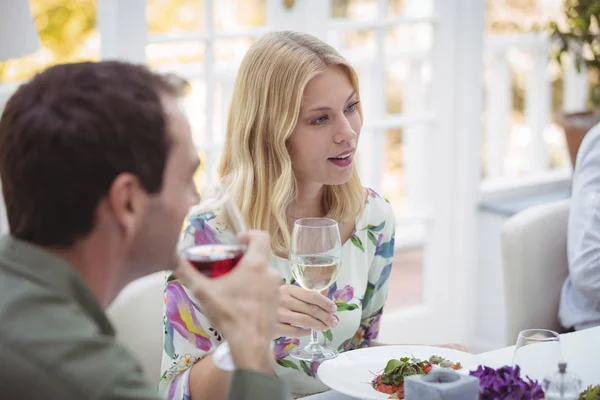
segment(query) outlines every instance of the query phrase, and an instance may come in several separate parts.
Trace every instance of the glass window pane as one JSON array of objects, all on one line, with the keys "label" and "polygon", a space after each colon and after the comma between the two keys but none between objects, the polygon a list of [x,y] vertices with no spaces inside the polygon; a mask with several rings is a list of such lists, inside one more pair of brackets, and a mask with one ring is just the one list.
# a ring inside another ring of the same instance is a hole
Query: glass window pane
[{"label": "glass window pane", "polygon": [[29,78],[42,69],[55,64],[99,59],[100,42],[96,28],[96,0],[76,0],[67,2],[42,0],[30,0],[31,8],[40,37],[42,46],[41,50],[31,55],[17,59],[0,62],[0,82],[18,82]]},{"label": "glass window pane", "polygon": [[385,163],[385,170],[382,184],[383,194],[390,202],[394,209],[397,213],[406,211],[406,204],[405,197],[406,191],[405,184],[404,165],[402,133],[402,129],[391,129],[387,131],[386,140]]},{"label": "glass window pane", "polygon": [[202,194],[206,179],[204,171],[205,161],[206,157],[204,151],[198,151],[197,153],[200,160],[200,166],[196,171],[194,175],[194,181],[197,189],[200,194]]},{"label": "glass window pane", "polygon": [[[204,0],[148,0],[147,9],[147,15],[150,33],[173,33],[180,32],[201,31],[205,29],[204,18]],[[245,27],[264,25],[266,20],[266,0],[213,0],[213,13],[214,29],[219,30],[235,30]]]},{"label": "glass window pane", "polygon": [[423,303],[423,247],[396,250],[394,261],[390,276],[388,298],[387,296],[385,307],[386,312],[390,311],[419,305]]},{"label": "glass window pane", "polygon": [[164,68],[170,66],[177,66],[182,64],[199,63],[203,62],[205,57],[205,43],[200,41],[177,41],[179,42],[161,43],[153,43],[146,46],[146,56],[148,64],[153,68]]},{"label": "glass window pane", "polygon": [[331,12],[332,18],[344,18],[362,20],[375,19],[378,15],[378,2],[375,0],[331,0]]},{"label": "glass window pane", "polygon": [[200,31],[204,29],[204,0],[148,0],[146,11],[147,19],[150,33],[172,33],[179,32]]},{"label": "glass window pane", "polygon": [[406,10],[406,0],[389,0],[389,11],[393,14],[404,14]]},{"label": "glass window pane", "polygon": [[554,20],[558,18],[561,13],[562,0],[488,0],[486,13],[487,33],[494,33],[523,32],[531,31],[535,26],[546,24],[549,20]]},{"label": "glass window pane", "polygon": [[[488,0],[486,14],[486,39],[497,44],[486,47],[485,70],[485,110],[482,160],[484,177],[488,177],[488,170],[499,169],[506,178],[524,176],[533,171],[531,152],[531,144],[534,139],[532,130],[527,120],[526,100],[528,96],[527,79],[535,59],[534,51],[543,54],[542,48],[528,47],[506,35],[534,33],[536,26],[542,26],[550,20],[560,19],[562,12],[562,0],[540,0],[536,1],[510,0]],[[493,139],[488,136],[494,133],[489,125],[492,121],[487,121],[491,112],[497,117],[499,114],[489,108],[497,94],[510,88],[512,106],[507,116],[499,115],[508,121],[507,132],[502,132],[506,152],[500,166],[489,166],[486,144]],[[548,152],[548,168],[568,168],[570,161],[561,126],[550,120],[543,130],[544,142],[538,145],[545,146]],[[547,70],[548,78],[552,86],[551,92],[552,100],[552,113],[562,111],[563,84],[562,77],[563,73],[552,59]],[[502,70],[497,68],[499,58],[508,60],[510,81]],[[529,110],[535,112],[539,110]]]},{"label": "glass window pane", "polygon": [[347,30],[344,35],[343,33],[341,46],[346,49],[367,48],[375,48],[375,30]]},{"label": "glass window pane", "polygon": [[403,101],[404,85],[409,72],[409,66],[405,61],[400,61],[389,65],[386,69],[386,83],[385,87],[386,91],[386,111],[390,114],[402,113],[404,109]]},{"label": "glass window pane", "polygon": [[402,60],[389,64],[386,69],[386,111],[390,114],[408,113],[413,114],[420,114],[426,112],[430,109],[430,96],[431,90],[430,67],[428,63],[423,60],[417,59],[413,60]]},{"label": "glass window pane", "polygon": [[433,42],[433,27],[428,23],[419,23],[417,24],[400,24],[392,28],[387,30],[386,39],[386,44],[388,48],[393,49],[402,48],[406,50],[425,50],[430,48]]},{"label": "glass window pane", "polygon": [[216,61],[241,61],[248,49],[256,39],[252,38],[245,38],[241,38],[229,39],[224,39],[216,41],[214,47],[214,53]]},{"label": "glass window pane", "polygon": [[183,100],[184,107],[191,126],[193,138],[196,144],[202,144],[202,140],[204,136],[206,117],[205,119],[206,109],[206,85],[204,80],[194,79],[190,81],[191,90]]},{"label": "glass window pane", "polygon": [[392,14],[402,14],[406,16],[415,17],[422,17],[431,16],[433,13],[433,6],[434,8],[433,0],[389,0],[389,9]]},{"label": "glass window pane", "polygon": [[251,27],[264,25],[266,21],[266,0],[213,0],[215,28],[218,30],[238,30],[247,27]]},{"label": "glass window pane", "polygon": [[[190,79],[190,91],[183,100],[183,105],[191,126],[194,142],[201,147],[204,143],[206,128],[207,103],[206,94],[206,85],[204,79]],[[211,99],[213,120],[212,118],[213,143],[218,144],[223,143],[226,128],[226,124],[232,87],[232,83],[226,83],[216,82],[213,95]]]},{"label": "glass window pane", "polygon": [[[390,277],[390,289],[386,303],[386,310],[405,308],[421,304],[423,300],[423,249],[420,247],[411,249],[400,249],[396,251],[394,262]],[[412,189],[406,186],[404,149],[403,142],[403,131],[399,129],[391,129],[387,131],[385,159],[385,171],[382,186],[383,194],[389,201],[397,215],[405,215],[414,210],[409,210],[406,197]],[[398,229],[402,232],[397,232],[397,238],[408,237],[424,230],[423,223],[417,222],[416,224],[402,225]]]}]

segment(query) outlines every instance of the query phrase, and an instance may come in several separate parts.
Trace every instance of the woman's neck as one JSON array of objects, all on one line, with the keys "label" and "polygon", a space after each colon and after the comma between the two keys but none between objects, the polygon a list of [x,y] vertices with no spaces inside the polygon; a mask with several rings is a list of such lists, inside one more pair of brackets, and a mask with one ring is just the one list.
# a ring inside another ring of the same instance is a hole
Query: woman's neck
[{"label": "woman's neck", "polygon": [[288,209],[288,216],[294,219],[313,217],[323,217],[325,214],[325,210],[323,210],[322,198],[325,185],[313,183],[311,184],[299,184],[297,196]]}]

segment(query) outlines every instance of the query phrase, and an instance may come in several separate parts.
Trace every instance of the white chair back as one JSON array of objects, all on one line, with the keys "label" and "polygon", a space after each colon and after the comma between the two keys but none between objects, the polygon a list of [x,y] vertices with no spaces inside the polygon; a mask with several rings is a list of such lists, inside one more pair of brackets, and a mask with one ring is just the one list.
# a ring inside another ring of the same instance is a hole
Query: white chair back
[{"label": "white chair back", "polygon": [[567,244],[569,201],[564,200],[530,208],[510,218],[504,225],[502,231],[502,257],[506,314],[506,337],[510,344],[515,344],[519,331],[531,328],[548,329],[559,332],[563,330],[557,318],[561,289],[568,275]]},{"label": "white chair back", "polygon": [[160,376],[162,353],[163,329],[163,291],[165,280],[165,272],[161,271],[136,280],[124,288],[107,310],[107,314],[115,328],[118,340],[130,350],[142,365],[148,381],[157,383]]}]

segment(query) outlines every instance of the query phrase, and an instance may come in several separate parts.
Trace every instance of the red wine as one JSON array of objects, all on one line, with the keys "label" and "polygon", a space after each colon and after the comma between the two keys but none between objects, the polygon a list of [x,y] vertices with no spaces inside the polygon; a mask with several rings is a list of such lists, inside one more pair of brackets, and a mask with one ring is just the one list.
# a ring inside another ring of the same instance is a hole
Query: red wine
[{"label": "red wine", "polygon": [[184,251],[184,255],[193,266],[209,278],[216,278],[224,275],[231,271],[237,264],[244,254],[246,247],[241,245],[233,244],[211,244],[209,245],[199,245],[188,248]]}]

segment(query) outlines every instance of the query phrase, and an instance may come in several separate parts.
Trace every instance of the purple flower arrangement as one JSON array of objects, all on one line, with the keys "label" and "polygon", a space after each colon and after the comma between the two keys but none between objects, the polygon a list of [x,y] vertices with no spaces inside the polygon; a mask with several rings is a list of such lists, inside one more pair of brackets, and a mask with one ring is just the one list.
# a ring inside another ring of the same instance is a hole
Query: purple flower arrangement
[{"label": "purple flower arrangement", "polygon": [[480,400],[533,400],[544,399],[544,392],[538,382],[526,376],[523,379],[520,375],[520,370],[519,366],[512,367],[506,366],[496,369],[489,367],[480,365],[476,370],[470,372],[470,375],[478,378],[480,382]]}]

